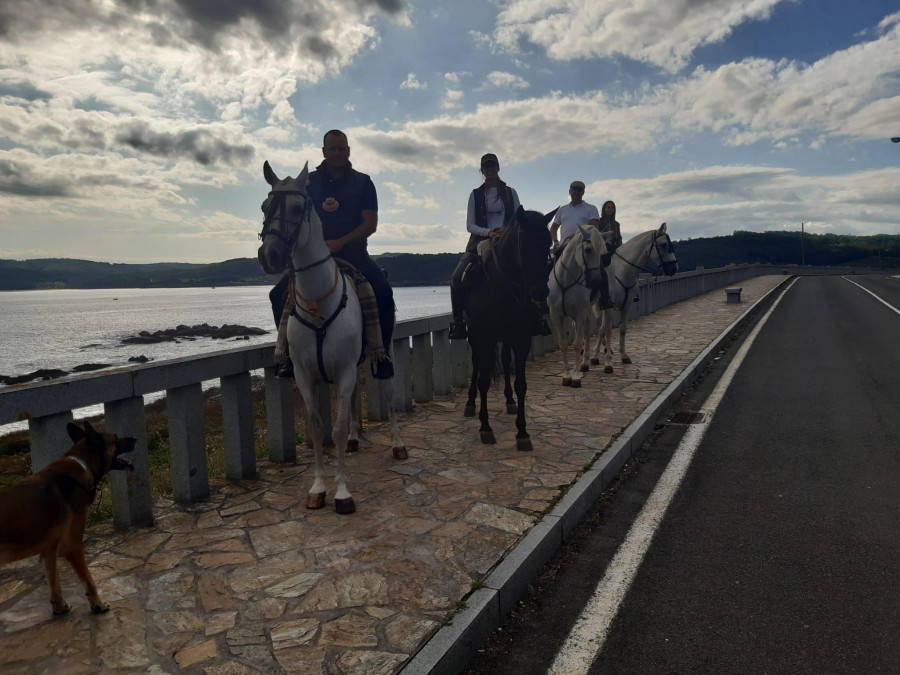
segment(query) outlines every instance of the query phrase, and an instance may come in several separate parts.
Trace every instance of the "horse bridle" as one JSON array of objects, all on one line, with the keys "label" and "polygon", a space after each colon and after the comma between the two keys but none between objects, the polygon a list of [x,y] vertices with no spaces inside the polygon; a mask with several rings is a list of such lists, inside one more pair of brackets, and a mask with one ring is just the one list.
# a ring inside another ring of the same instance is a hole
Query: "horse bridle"
[{"label": "horse bridle", "polygon": [[[592,267],[587,262],[583,245],[581,253],[583,265],[583,271],[580,271],[578,277],[572,283],[567,286],[563,286],[560,282],[554,266],[552,271],[557,284],[560,288],[562,292],[562,304],[563,314],[566,315],[565,304],[565,292],[576,285],[587,286],[581,282],[583,277],[586,281],[588,272],[594,270],[600,270],[600,265]],[[586,232],[579,227],[582,236],[580,243],[585,243],[590,241]],[[564,266],[568,272],[568,268],[560,256],[560,262]]]},{"label": "horse bridle", "polygon": [[[291,253],[299,236],[301,224],[311,218],[312,202],[305,189],[281,188],[273,188],[268,195],[273,201],[265,218],[262,230],[259,235],[260,240],[271,234],[277,236],[285,245]],[[301,324],[315,333],[317,348],[317,362],[321,376],[327,384],[333,384],[325,369],[323,355],[323,346],[328,328],[347,305],[348,297],[346,286],[346,277],[336,269],[336,273],[341,277],[342,285],[341,300],[332,314],[328,318],[318,317],[323,319],[322,325],[317,325],[303,318],[297,311],[296,304],[291,307],[291,316]],[[296,229],[290,237],[285,237],[281,230],[271,228],[272,221],[280,218],[283,223],[287,224],[286,201],[287,195],[302,195],[304,199],[303,213]],[[304,272],[326,262],[333,257],[330,251],[328,255],[308,265],[294,268],[293,255],[289,259],[290,291],[295,292],[294,278],[297,272]],[[335,290],[336,284],[325,297]]]},{"label": "horse bridle", "polygon": [[[648,259],[652,260],[651,253],[655,250],[659,261],[656,265],[655,270],[628,260],[617,251],[613,253],[627,264],[641,271],[657,276],[663,269],[664,263],[663,256],[658,243],[658,236],[655,232],[651,239],[651,243],[648,248],[647,255]],[[669,248],[674,255],[675,249],[667,232],[664,236]]]},{"label": "horse bridle", "polygon": [[[525,289],[526,298],[520,298],[516,291],[517,284],[512,281],[501,265],[499,256],[495,253],[491,256],[498,271],[501,282],[517,304],[523,307],[527,306],[529,285],[525,271],[525,266],[522,257],[522,228],[520,223],[516,222],[517,227],[516,236],[516,262],[521,273],[521,287]],[[490,246],[494,247],[493,240]]]}]

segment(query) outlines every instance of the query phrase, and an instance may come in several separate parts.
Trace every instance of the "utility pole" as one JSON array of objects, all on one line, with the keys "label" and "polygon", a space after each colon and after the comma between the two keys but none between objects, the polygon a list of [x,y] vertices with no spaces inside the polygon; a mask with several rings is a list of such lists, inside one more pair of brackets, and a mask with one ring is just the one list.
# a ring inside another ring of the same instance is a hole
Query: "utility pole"
[{"label": "utility pole", "polygon": [[804,238],[804,223],[801,223],[801,266],[805,266]]}]

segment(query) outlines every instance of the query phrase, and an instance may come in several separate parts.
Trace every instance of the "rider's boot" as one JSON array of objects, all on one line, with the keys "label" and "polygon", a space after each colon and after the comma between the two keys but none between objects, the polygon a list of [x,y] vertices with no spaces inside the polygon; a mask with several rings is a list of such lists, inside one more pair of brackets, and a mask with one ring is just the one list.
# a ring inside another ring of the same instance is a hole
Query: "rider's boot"
[{"label": "rider's boot", "polygon": [[602,283],[599,288],[600,296],[598,303],[599,308],[603,310],[615,308],[609,290],[609,278],[605,268],[601,266]]},{"label": "rider's boot", "polygon": [[449,339],[454,340],[463,339],[467,339],[467,330],[463,315],[464,294],[464,290],[455,284],[451,284],[452,321],[450,325]]},{"label": "rider's boot", "polygon": [[294,371],[294,367],[289,355],[286,355],[286,360],[285,362],[276,373],[276,378],[284,380],[294,380],[295,376]]}]

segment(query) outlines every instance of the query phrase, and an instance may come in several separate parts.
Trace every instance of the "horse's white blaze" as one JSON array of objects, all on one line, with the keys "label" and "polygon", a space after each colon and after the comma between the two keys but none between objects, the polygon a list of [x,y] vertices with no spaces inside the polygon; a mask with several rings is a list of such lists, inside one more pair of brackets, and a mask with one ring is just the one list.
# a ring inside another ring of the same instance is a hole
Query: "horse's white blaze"
[{"label": "horse's white blaze", "polygon": [[673,456],[629,531],[566,640],[558,652],[548,672],[552,675],[577,675],[586,674],[603,647],[612,621],[615,617],[659,526],[722,399],[760,331],[796,279],[780,294],[740,347],[723,375],[699,411],[705,414],[703,422],[689,427]]}]

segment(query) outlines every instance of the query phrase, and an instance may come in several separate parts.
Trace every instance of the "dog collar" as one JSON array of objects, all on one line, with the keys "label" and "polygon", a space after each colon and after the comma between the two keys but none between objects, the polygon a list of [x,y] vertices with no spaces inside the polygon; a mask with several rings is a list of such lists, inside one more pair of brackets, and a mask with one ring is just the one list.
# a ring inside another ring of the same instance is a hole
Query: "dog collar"
[{"label": "dog collar", "polygon": [[78,464],[93,477],[93,473],[87,465],[83,460],[75,456],[67,455],[66,458],[74,461]]}]

